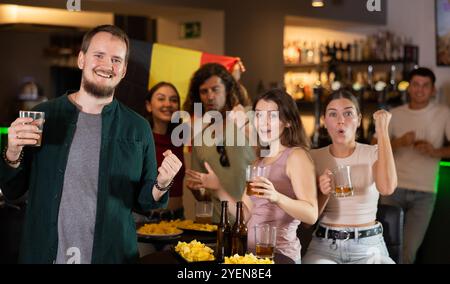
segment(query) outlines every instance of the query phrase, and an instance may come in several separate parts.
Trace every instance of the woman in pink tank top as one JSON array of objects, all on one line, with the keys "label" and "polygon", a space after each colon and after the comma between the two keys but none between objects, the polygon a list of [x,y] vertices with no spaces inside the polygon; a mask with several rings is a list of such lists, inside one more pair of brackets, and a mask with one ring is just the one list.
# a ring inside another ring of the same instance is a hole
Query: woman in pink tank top
[{"label": "woman in pink tank top", "polygon": [[[257,130],[259,158],[253,164],[270,166],[270,173],[268,178],[258,177],[251,183],[252,189],[259,194],[248,196],[245,190],[242,197],[245,218],[247,222],[248,234],[248,250],[255,252],[255,236],[254,229],[255,225],[266,224],[277,227],[276,252],[289,257],[300,264],[300,242],[297,236],[297,228],[300,223],[314,224],[318,216],[317,193],[314,168],[312,161],[308,153],[309,143],[303,127],[297,107],[291,96],[281,89],[274,89],[263,94],[255,100],[253,107],[255,114],[254,125]],[[230,213],[234,215],[236,211],[236,201],[223,189],[217,177],[208,164],[204,164],[209,174],[204,174],[190,171],[186,172],[191,180],[200,184],[205,188],[216,191],[216,195],[222,200],[228,200]]]}]

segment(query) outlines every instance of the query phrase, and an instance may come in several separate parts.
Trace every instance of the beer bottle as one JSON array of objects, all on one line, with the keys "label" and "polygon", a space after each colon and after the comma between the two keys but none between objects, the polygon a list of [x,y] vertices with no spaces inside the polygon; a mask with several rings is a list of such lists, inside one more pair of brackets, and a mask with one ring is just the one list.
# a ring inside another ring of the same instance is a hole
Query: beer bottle
[{"label": "beer bottle", "polygon": [[243,256],[247,253],[247,240],[248,230],[245,224],[244,219],[243,209],[243,205],[242,201],[238,201],[236,207],[236,220],[233,226],[231,236],[232,234],[232,246],[231,255],[237,254]]},{"label": "beer bottle", "polygon": [[225,256],[231,256],[231,226],[228,219],[228,201],[221,201],[221,217],[217,232],[216,249],[216,259],[221,262],[223,262]]}]

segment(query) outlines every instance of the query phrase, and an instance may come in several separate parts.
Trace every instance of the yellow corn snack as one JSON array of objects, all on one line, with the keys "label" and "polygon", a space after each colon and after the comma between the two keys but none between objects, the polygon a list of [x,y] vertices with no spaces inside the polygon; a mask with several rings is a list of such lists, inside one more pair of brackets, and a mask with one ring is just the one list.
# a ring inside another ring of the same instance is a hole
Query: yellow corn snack
[{"label": "yellow corn snack", "polygon": [[274,264],[274,261],[269,259],[269,258],[260,259],[251,253],[249,254],[244,255],[246,256],[241,256],[236,254],[233,256],[229,257],[225,257],[224,265],[225,264]]},{"label": "yellow corn snack", "polygon": [[138,229],[138,233],[144,235],[172,235],[182,233],[182,231],[178,229],[174,226],[168,222],[164,221],[161,222],[156,224],[145,224],[141,227]]},{"label": "yellow corn snack", "polygon": [[195,222],[191,220],[187,220],[179,221],[181,220],[176,220],[175,223],[177,223],[177,227],[181,229],[185,229],[201,231],[212,232],[217,231],[217,225],[207,224],[193,223]]},{"label": "yellow corn snack", "polygon": [[144,225],[138,229],[138,233],[144,235],[170,235],[177,234],[183,232],[178,229],[184,229],[195,230],[199,231],[212,232],[217,231],[217,225],[207,224],[201,224],[195,223],[191,220],[182,220],[176,219],[178,220],[166,221],[162,221],[159,223],[153,223]]},{"label": "yellow corn snack", "polygon": [[210,261],[215,260],[214,255],[214,251],[209,247],[202,243],[197,241],[198,240],[194,240],[189,243],[183,242],[178,242],[177,246],[175,247],[175,251],[180,254],[183,258],[189,262]]}]

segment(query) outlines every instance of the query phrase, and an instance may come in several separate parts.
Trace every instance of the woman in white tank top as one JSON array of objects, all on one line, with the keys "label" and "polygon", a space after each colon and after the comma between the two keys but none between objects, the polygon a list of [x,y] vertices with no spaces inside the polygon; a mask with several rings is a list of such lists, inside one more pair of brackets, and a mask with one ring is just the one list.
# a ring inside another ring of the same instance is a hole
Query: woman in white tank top
[{"label": "woman in white tank top", "polygon": [[[397,184],[397,178],[392,150],[388,133],[388,127],[391,116],[387,111],[381,110],[374,113],[376,131],[379,138],[377,147],[356,143],[356,130],[360,126],[362,117],[357,100],[349,91],[339,91],[332,94],[325,105],[324,122],[333,144],[310,152],[314,161],[319,185],[318,202],[320,219],[305,257],[302,263],[394,263],[389,257],[383,237],[381,224],[376,221],[377,206],[379,195],[389,195],[393,193]],[[336,186],[332,171],[341,166],[349,166],[353,191],[351,195],[346,197],[338,197],[334,194]]]}]

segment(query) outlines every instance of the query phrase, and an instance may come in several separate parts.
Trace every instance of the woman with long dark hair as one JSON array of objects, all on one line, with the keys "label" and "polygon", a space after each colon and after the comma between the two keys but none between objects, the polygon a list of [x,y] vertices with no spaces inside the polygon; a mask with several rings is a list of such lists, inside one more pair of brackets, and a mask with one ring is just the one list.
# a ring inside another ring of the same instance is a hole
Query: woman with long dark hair
[{"label": "woman with long dark hair", "polygon": [[[299,112],[291,96],[281,89],[274,89],[263,94],[256,99],[253,108],[255,115],[253,123],[257,130],[258,140],[261,146],[266,145],[265,150],[269,151],[266,157],[259,156],[254,162],[253,166],[270,166],[270,171],[268,177],[256,177],[250,185],[257,194],[249,196],[245,191],[241,198],[244,204],[244,214],[247,221],[248,233],[248,247],[249,251],[255,251],[255,243],[254,226],[262,224],[266,224],[277,227],[276,251],[299,263],[301,259],[300,252],[301,246],[297,234],[298,225],[302,222],[313,225],[316,221],[318,215],[316,184],[313,163],[308,153],[309,145],[300,117]],[[228,200],[230,213],[235,215],[236,209],[236,200],[229,195],[222,187],[219,180],[209,165],[205,163],[208,172],[207,174],[190,171],[186,172],[190,179],[208,189],[215,191],[220,200]]]}]

